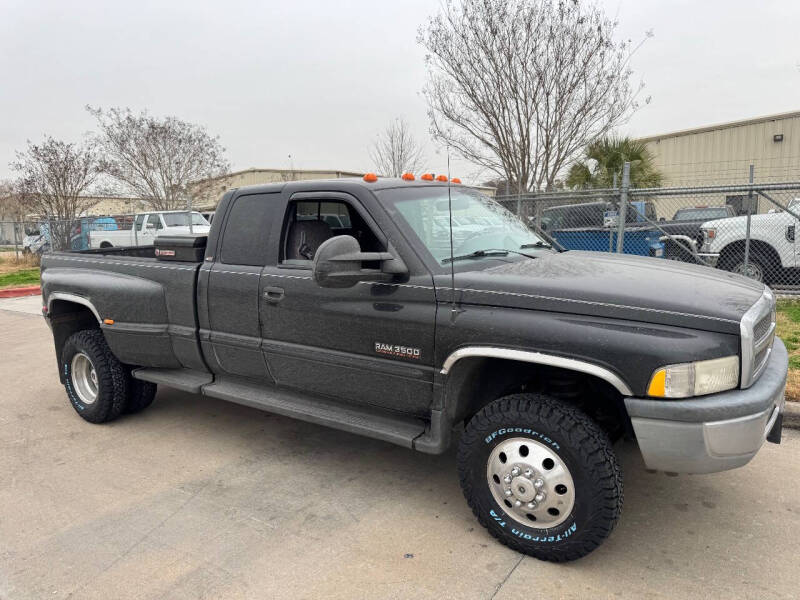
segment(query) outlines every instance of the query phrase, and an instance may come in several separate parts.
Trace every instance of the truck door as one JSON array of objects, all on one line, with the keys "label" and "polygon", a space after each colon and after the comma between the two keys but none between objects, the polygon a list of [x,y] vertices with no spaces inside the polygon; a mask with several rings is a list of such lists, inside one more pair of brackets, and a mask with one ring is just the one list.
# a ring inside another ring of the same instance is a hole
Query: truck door
[{"label": "truck door", "polygon": [[[400,253],[410,270],[410,278],[401,284],[360,283],[348,289],[322,288],[311,278],[311,264],[316,249],[326,240],[337,235],[351,235],[358,239],[363,251],[386,251],[387,236],[364,206],[353,196],[338,192],[314,194],[303,192],[284,200],[285,212],[273,230],[274,239],[267,265],[262,272],[260,308],[264,354],[277,384],[347,401],[417,414],[429,414],[433,388],[435,297],[431,276],[422,265]],[[394,249],[399,252],[400,240],[396,240]]]},{"label": "truck door", "polygon": [[275,209],[276,194],[253,194],[235,197],[222,224],[221,241],[214,263],[204,266],[200,281],[205,287],[205,304],[198,303],[198,310],[205,313],[206,319],[201,319],[201,338],[212,371],[264,381],[273,382],[261,349],[262,340],[259,319],[260,300],[259,289],[261,272],[264,266],[269,239],[270,210]]}]

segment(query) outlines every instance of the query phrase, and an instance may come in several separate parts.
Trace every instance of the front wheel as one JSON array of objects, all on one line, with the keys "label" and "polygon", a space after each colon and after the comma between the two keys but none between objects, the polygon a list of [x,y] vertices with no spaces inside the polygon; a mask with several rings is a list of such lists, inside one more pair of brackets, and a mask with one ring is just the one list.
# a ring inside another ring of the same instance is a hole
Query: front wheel
[{"label": "front wheel", "polygon": [[558,562],[574,560],[587,554],[600,545],[612,531],[620,515],[623,499],[621,472],[609,438],[599,426],[579,409],[541,394],[515,394],[496,400],[485,407],[470,420],[460,441],[458,464],[461,486],[466,499],[479,521],[498,540],[513,549],[543,560]]}]

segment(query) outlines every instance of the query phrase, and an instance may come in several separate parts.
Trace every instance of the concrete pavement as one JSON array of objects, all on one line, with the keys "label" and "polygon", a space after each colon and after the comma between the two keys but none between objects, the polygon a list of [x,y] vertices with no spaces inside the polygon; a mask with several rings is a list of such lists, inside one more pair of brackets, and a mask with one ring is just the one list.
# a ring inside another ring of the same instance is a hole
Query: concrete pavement
[{"label": "concrete pavement", "polygon": [[625,507],[620,525],[603,547],[579,562],[557,566],[521,556],[496,543],[476,522],[459,492],[453,452],[434,458],[380,442],[164,388],[148,411],[101,426],[86,424],[71,408],[58,381],[50,333],[39,316],[39,303],[12,311],[0,307],[0,598],[517,598],[795,598],[800,596],[797,555],[800,526],[800,433],[786,430],[782,446],[767,445],[750,465],[735,471],[705,476],[670,476],[645,471],[635,444],[619,445],[625,476]]}]

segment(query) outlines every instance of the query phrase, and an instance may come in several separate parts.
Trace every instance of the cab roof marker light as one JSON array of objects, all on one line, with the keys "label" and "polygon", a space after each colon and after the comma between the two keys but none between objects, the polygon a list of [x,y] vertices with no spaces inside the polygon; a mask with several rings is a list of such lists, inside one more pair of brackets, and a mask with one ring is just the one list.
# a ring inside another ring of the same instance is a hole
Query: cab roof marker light
[{"label": "cab roof marker light", "polygon": [[448,181],[448,177],[447,176],[442,174],[443,175],[438,175],[436,178],[437,181],[442,182],[446,182]]},{"label": "cab roof marker light", "polygon": [[434,178],[433,174],[428,173],[424,173],[420,178],[422,180],[428,181],[432,181],[435,179]]},{"label": "cab roof marker light", "polygon": [[363,181],[370,183],[376,182],[378,179],[377,175],[374,173],[366,173],[363,177]]},{"label": "cab roof marker light", "polygon": [[458,178],[453,178],[449,181],[454,184],[461,184],[461,180]]},{"label": "cab roof marker light", "polygon": [[415,181],[415,176],[411,173],[407,172],[402,174],[401,178],[406,181]]}]

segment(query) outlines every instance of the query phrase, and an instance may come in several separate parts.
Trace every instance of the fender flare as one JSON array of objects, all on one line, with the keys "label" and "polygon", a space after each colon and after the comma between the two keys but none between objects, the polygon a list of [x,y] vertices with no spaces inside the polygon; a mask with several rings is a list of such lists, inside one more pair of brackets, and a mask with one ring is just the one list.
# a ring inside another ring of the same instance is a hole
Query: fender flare
[{"label": "fender flare", "polygon": [[59,292],[51,292],[48,296],[48,312],[52,312],[52,305],[54,300],[61,300],[78,304],[88,307],[97,319],[98,323],[102,323],[102,320],[95,306],[86,298],[75,294],[63,292]]},{"label": "fender flare", "polygon": [[584,373],[595,376],[606,381],[626,397],[633,396],[633,392],[624,380],[607,368],[585,361],[532,351],[528,351],[495,347],[463,347],[450,354],[444,362],[440,371],[441,375],[447,375],[455,364],[461,359],[471,357],[495,358],[546,365]]}]

